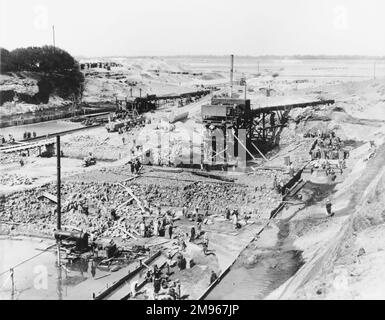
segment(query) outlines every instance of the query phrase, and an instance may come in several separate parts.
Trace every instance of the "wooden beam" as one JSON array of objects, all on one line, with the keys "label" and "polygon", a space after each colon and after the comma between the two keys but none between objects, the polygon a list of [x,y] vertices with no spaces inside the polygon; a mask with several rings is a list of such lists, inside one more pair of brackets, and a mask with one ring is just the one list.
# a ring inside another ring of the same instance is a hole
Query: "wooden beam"
[{"label": "wooden beam", "polygon": [[251,143],[252,145],[258,152],[266,161],[269,161],[259,149],[252,141]]},{"label": "wooden beam", "polygon": [[140,201],[134,194],[131,188],[127,187],[126,187],[123,185],[119,183],[117,184],[124,188],[137,203],[140,208],[142,212],[145,212],[145,210]]}]

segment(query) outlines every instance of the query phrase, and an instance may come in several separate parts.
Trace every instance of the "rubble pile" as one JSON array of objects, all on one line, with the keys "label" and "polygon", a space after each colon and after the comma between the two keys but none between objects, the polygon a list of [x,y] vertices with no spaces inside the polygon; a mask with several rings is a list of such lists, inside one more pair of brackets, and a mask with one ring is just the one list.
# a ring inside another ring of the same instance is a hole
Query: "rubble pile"
[{"label": "rubble pile", "polygon": [[5,165],[14,163],[19,161],[20,160],[20,156],[16,153],[7,153],[9,154],[4,153],[0,153],[0,165]]},{"label": "rubble pile", "polygon": [[[149,223],[158,212],[159,207],[163,214],[169,210],[174,212],[184,207],[191,211],[197,207],[202,211],[212,214],[222,215],[227,208],[260,215],[264,211],[269,212],[277,206],[280,200],[278,195],[270,188],[259,189],[242,185],[196,182],[188,184],[177,183],[166,185],[153,184],[141,185],[133,183],[123,183],[124,187],[129,187],[140,202],[140,206],[130,195],[125,188],[118,184],[90,182],[86,183],[67,182],[62,185],[62,222],[63,226],[79,228],[103,237],[127,237],[129,233],[133,234],[138,233],[140,224],[144,219]],[[42,187],[12,194],[8,197],[0,214],[0,219],[20,223],[27,223],[34,226],[34,230],[43,233],[52,233],[56,223],[56,204],[46,199],[42,199],[41,195],[45,192],[56,195],[56,184],[49,184]],[[255,208],[260,208],[258,213]]]},{"label": "rubble pile", "polygon": [[11,186],[20,185],[31,185],[33,181],[33,179],[15,174],[9,174],[5,173],[5,174],[0,175],[0,184],[3,185]]},{"label": "rubble pile", "polygon": [[152,149],[152,160],[154,164],[162,166],[178,165],[182,162],[182,158],[184,149],[182,145],[177,143],[173,144],[171,142],[168,148],[161,147]]},{"label": "rubble pile", "polygon": [[114,145],[109,137],[100,137],[89,135],[78,135],[70,138],[72,140],[62,142],[62,150],[66,156],[78,158],[79,157],[83,158],[91,153],[98,159],[103,160],[115,160],[119,159],[119,154],[122,149],[121,141],[119,145]]}]

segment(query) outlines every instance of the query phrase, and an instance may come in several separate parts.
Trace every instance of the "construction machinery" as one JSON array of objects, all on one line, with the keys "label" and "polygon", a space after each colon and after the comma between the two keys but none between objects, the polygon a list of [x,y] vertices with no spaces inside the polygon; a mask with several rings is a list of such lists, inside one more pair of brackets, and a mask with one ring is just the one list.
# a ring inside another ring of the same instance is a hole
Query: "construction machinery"
[{"label": "construction machinery", "polygon": [[111,120],[105,125],[106,129],[109,133],[113,132],[117,132],[126,125],[124,121],[118,120],[120,121],[111,121]]},{"label": "construction machinery", "polygon": [[240,150],[245,149],[249,156],[255,151],[261,150],[265,152],[277,146],[282,129],[287,125],[289,113],[292,109],[330,105],[335,104],[334,100],[327,100],[311,101],[302,103],[252,108],[249,99],[221,98],[213,98],[210,104],[202,106],[201,111],[203,124],[206,129],[204,143],[206,147],[205,157],[208,162],[219,162],[218,154],[220,154],[223,161],[227,163],[229,159],[238,157],[238,145],[241,145]]},{"label": "construction machinery", "polygon": [[88,250],[88,244],[89,234],[81,231],[76,230],[70,231],[59,230],[55,231],[54,236],[56,240],[60,241],[63,246],[71,247],[73,248],[75,252],[84,252]]},{"label": "construction machinery", "polygon": [[92,166],[96,164],[96,158],[90,154],[90,155],[84,158],[83,161],[83,167],[87,167]]}]

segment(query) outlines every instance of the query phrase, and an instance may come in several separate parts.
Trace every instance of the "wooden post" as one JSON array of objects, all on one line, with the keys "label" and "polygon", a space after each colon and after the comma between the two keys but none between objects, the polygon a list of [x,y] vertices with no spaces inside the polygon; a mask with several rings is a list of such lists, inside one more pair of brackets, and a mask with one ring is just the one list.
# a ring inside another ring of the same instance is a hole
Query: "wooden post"
[{"label": "wooden post", "polygon": [[57,230],[61,230],[61,172],[60,145],[60,137],[58,134],[56,138],[57,149],[56,154],[57,152]]}]

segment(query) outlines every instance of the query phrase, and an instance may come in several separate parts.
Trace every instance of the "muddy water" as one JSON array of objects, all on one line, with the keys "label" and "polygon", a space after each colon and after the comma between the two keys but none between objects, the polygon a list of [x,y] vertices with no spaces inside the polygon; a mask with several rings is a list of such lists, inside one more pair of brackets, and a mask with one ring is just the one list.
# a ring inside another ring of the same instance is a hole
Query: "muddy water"
[{"label": "muddy water", "polygon": [[[53,241],[30,238],[10,239],[4,238],[0,238],[0,300],[27,300],[31,299],[52,300],[58,300],[70,298],[77,285],[88,279],[95,280],[106,275],[107,273],[96,268],[92,261],[82,260],[72,264],[66,264],[64,268],[58,270],[56,261],[57,259],[55,248],[44,252],[42,251],[54,243]],[[38,256],[25,263],[22,264],[14,269],[14,290],[12,295],[12,282],[10,276],[9,269],[14,266],[38,254]],[[92,294],[86,291],[85,298],[91,298]]]},{"label": "muddy water", "polygon": [[291,244],[289,223],[280,223],[277,232],[277,240],[274,246],[268,247],[259,247],[258,241],[251,244],[245,249],[229,272],[207,297],[208,300],[223,299],[228,299],[233,300],[237,299],[244,300],[249,299],[256,300],[260,300],[276,289],[293,276],[304,263],[302,258],[301,251],[295,250]]}]

